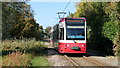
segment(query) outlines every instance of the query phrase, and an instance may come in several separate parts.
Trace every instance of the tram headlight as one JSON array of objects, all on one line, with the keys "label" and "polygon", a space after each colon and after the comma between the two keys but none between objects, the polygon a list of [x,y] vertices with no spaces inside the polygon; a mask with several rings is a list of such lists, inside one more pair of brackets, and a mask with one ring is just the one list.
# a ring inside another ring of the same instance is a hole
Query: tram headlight
[{"label": "tram headlight", "polygon": [[66,47],[69,47],[71,45],[67,44]]},{"label": "tram headlight", "polygon": [[86,46],[82,44],[81,46],[84,47]]}]

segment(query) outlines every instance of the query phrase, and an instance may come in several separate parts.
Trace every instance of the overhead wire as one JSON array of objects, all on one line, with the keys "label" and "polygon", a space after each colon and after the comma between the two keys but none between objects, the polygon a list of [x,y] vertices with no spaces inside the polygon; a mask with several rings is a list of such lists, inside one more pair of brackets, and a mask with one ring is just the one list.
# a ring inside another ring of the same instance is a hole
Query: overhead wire
[{"label": "overhead wire", "polygon": [[[64,12],[70,3],[71,1],[71,0],[67,3],[67,4],[63,10]],[[62,18],[66,15],[64,14],[63,14]],[[56,22],[58,20],[57,18]],[[58,21],[57,24],[59,23]]]},{"label": "overhead wire", "polygon": [[67,4],[63,10],[64,12],[65,10],[68,6],[70,4],[71,0],[67,3]]},{"label": "overhead wire", "polygon": [[[70,4],[71,0],[67,3],[67,4],[63,10],[64,12],[65,10],[68,6]],[[62,18],[66,15],[64,14]]]}]

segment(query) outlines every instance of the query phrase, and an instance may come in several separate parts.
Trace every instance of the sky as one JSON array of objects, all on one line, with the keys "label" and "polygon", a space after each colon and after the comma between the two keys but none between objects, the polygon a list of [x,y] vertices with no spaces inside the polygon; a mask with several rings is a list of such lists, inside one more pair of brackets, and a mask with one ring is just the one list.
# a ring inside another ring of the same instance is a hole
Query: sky
[{"label": "sky", "polygon": [[[42,25],[44,29],[45,28],[49,26],[55,26],[53,25],[57,24],[58,20],[59,20],[57,12],[63,11],[66,6],[68,3],[69,2],[32,2],[28,3],[30,4],[33,11],[34,11],[36,22],[40,24],[38,25]],[[75,6],[76,2],[70,2],[68,6],[65,10],[65,11],[68,15],[70,10],[70,13],[74,13],[76,10]],[[65,17],[67,16],[66,14]]]}]

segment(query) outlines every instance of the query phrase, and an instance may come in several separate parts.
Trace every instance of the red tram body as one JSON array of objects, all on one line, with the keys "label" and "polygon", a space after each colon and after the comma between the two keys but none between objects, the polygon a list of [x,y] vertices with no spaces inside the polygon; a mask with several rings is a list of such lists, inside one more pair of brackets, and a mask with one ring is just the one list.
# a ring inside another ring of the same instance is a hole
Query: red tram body
[{"label": "red tram body", "polygon": [[86,53],[86,19],[84,18],[61,18],[58,24],[56,24],[53,28],[51,32],[51,45],[57,48],[58,52],[61,53]]}]

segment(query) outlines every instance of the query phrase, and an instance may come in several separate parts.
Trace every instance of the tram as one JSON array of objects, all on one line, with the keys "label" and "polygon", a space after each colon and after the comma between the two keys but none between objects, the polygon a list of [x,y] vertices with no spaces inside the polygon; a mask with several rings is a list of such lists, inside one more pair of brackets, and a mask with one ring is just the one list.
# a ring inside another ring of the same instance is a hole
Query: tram
[{"label": "tram", "polygon": [[86,19],[84,18],[61,18],[58,24],[55,25],[52,29],[51,33],[51,37],[50,41],[52,46],[56,48],[57,48],[58,52],[61,53],[86,53],[86,45],[87,47],[86,42]]}]

